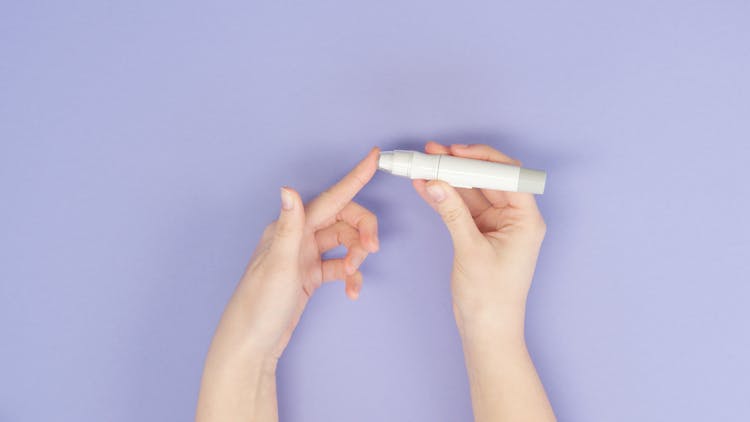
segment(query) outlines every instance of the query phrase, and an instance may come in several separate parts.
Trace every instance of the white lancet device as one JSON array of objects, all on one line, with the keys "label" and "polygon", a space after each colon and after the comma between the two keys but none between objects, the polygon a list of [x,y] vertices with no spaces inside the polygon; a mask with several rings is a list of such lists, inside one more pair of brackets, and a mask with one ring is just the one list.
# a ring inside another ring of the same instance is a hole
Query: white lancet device
[{"label": "white lancet device", "polygon": [[466,188],[480,188],[497,190],[540,194],[544,192],[546,180],[546,172],[539,170],[533,170],[507,164],[457,157],[449,155],[427,154],[415,151],[396,150],[381,152],[378,165],[379,169],[395,175],[406,177],[413,179],[442,180],[455,187]]}]

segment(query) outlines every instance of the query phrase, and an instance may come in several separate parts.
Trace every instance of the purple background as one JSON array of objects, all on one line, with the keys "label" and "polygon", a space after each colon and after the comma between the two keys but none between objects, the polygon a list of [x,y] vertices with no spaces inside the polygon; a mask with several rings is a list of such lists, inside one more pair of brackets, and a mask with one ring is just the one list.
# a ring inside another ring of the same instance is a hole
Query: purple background
[{"label": "purple background", "polygon": [[[549,226],[528,307],[528,344],[561,421],[750,420],[748,269],[748,164],[750,146],[750,3],[740,1],[588,2],[529,1],[472,3],[323,1],[288,5],[241,1],[2,2],[0,16],[0,421],[175,421],[192,419],[204,355],[218,318],[262,230],[277,215],[279,186],[289,184],[309,198],[343,175],[371,146],[420,148],[425,140],[492,144],[532,167],[549,170],[548,191],[538,199]],[[339,283],[325,286],[311,302],[279,367],[280,413],[288,421],[469,421],[470,402],[461,349],[451,313],[448,285],[451,251],[446,229],[405,180],[380,173],[357,199],[379,214],[383,251],[365,261],[361,300],[348,302]]]}]

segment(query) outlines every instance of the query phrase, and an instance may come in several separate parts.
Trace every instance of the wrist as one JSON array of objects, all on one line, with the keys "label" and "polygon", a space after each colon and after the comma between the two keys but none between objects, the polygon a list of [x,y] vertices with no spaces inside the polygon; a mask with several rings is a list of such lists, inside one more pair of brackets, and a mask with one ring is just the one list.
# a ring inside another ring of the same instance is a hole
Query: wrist
[{"label": "wrist", "polygon": [[233,348],[221,347],[221,345],[212,345],[207,357],[207,367],[210,366],[213,371],[218,373],[237,374],[247,374],[256,377],[262,377],[275,376],[278,362],[278,358],[270,354],[244,348]]},{"label": "wrist", "polygon": [[460,335],[465,346],[483,345],[489,343],[496,343],[512,345],[525,344],[524,324],[525,320],[525,304],[497,307],[487,310],[475,310],[470,313],[462,313],[454,306],[456,322]]}]

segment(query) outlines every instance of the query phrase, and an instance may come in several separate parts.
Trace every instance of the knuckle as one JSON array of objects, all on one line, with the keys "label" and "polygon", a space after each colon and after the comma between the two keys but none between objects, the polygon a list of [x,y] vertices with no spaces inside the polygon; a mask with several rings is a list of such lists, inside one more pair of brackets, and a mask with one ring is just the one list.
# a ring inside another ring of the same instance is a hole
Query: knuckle
[{"label": "knuckle", "polygon": [[350,179],[358,190],[365,186],[369,181],[373,175],[367,169],[360,164],[349,174]]},{"label": "knuckle", "polygon": [[344,241],[344,234],[343,230],[338,230],[336,233],[336,244],[341,245]]},{"label": "knuckle", "polygon": [[442,211],[442,216],[444,221],[449,224],[452,224],[460,220],[463,216],[463,210],[459,208],[449,208]]},{"label": "knuckle", "polygon": [[356,229],[350,227],[346,229],[343,237],[344,243],[347,247],[354,245],[360,241],[361,236],[360,232]]},{"label": "knuckle", "polygon": [[289,237],[293,235],[295,232],[294,228],[289,224],[285,223],[278,223],[276,224],[275,233],[276,237],[283,238]]},{"label": "knuckle", "polygon": [[546,233],[547,227],[546,223],[543,218],[540,216],[539,217],[531,221],[530,226],[530,227],[534,233],[541,237],[544,237]]},{"label": "knuckle", "polygon": [[364,215],[362,220],[366,223],[375,226],[377,226],[378,222],[378,220],[375,214],[367,210],[365,215]]}]

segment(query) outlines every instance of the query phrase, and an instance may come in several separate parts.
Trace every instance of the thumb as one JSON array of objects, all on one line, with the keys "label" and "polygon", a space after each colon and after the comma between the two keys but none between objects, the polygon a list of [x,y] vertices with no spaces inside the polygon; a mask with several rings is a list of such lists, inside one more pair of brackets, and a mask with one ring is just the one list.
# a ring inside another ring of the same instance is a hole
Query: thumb
[{"label": "thumb", "polygon": [[304,206],[298,193],[293,189],[286,187],[282,187],[280,192],[281,196],[281,208],[279,217],[276,222],[273,240],[271,248],[277,252],[284,255],[291,254],[297,257],[304,230],[305,220]]},{"label": "thumb", "polygon": [[465,203],[459,194],[453,187],[442,181],[435,180],[427,182],[423,180],[414,180],[414,186],[422,198],[439,213],[449,231],[454,243],[456,249],[470,246],[481,239],[483,239]]}]

